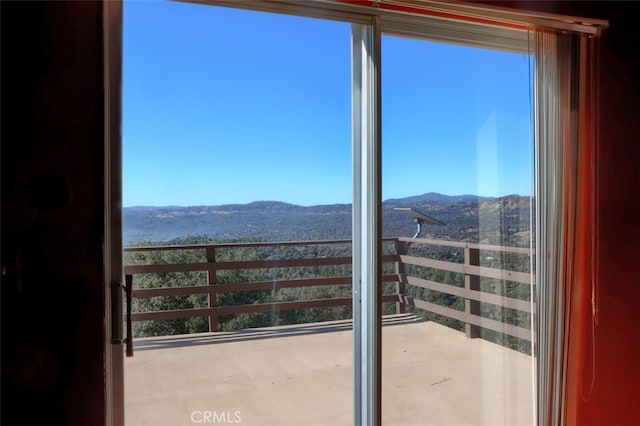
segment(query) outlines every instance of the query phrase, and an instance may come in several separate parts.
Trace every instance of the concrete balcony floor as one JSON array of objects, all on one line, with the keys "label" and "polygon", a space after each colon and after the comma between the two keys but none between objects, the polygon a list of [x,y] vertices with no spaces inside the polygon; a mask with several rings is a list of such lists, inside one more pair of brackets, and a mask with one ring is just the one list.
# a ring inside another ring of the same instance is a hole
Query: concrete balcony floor
[{"label": "concrete balcony floor", "polygon": [[[183,425],[204,424],[283,425],[351,425],[353,421],[353,347],[350,321],[333,322],[264,328],[225,333],[198,334],[135,340],[135,357],[125,359],[126,425]],[[467,339],[464,334],[432,322],[426,322],[409,315],[385,317],[383,331],[383,373],[382,420],[384,425],[527,425],[533,424],[532,357],[479,339]]]}]

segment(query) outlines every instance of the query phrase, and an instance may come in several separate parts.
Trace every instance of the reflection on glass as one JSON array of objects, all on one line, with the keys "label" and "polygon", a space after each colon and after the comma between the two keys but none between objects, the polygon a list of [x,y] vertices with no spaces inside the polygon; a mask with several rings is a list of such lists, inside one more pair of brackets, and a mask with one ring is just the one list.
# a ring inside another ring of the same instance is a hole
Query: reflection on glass
[{"label": "reflection on glass", "polygon": [[[386,273],[398,275],[397,287],[403,296],[404,325],[383,327],[383,424],[417,424],[496,425],[533,424],[534,406],[532,341],[533,281],[531,273],[534,269],[532,215],[533,192],[530,75],[531,57],[522,54],[385,36],[382,44],[383,172],[383,227],[386,238],[399,237],[386,251],[401,255],[395,265],[388,263]],[[412,208],[441,221],[446,225],[425,225],[414,239],[415,222],[399,208]]]},{"label": "reflection on glass", "polygon": [[125,274],[133,278],[134,357],[125,360],[126,424],[159,425],[230,423],[254,424],[346,424],[352,417],[351,249],[350,24],[173,2],[127,2],[124,7],[123,156]]}]

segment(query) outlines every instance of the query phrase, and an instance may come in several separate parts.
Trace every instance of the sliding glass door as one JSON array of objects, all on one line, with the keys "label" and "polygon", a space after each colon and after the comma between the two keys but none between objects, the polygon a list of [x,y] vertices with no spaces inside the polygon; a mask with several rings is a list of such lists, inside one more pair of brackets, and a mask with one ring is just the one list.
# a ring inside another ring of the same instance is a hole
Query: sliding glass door
[{"label": "sliding glass door", "polygon": [[534,380],[535,359],[532,352],[534,300],[533,157],[533,118],[531,67],[533,59],[529,54],[421,39],[384,35],[382,39],[382,157],[383,227],[385,237],[399,237],[392,248],[400,258],[396,266],[405,304],[403,327],[383,327],[382,362],[383,367],[382,424],[533,424],[535,403]]},{"label": "sliding glass door", "polygon": [[[130,2],[124,6],[123,141],[123,228],[125,281],[132,294],[133,357],[125,361],[126,420],[131,423],[238,421],[249,424],[414,423],[431,414],[436,424],[481,419],[483,423],[531,421],[532,405],[531,306],[531,88],[529,55],[467,45],[464,37],[455,45],[442,43],[443,31],[354,14],[334,13],[328,20],[194,4]],[[452,409],[462,399],[474,400],[465,414]],[[400,38],[411,27],[415,38]],[[500,275],[516,273],[515,282]]]}]

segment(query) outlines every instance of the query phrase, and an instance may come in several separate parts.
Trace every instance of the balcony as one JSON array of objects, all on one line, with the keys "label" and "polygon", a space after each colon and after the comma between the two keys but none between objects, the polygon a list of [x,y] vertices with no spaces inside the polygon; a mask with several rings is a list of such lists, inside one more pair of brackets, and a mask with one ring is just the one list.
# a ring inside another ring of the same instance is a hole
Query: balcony
[{"label": "balcony", "polygon": [[[305,289],[330,287],[350,291],[350,241],[336,241],[248,243],[130,248],[125,274],[130,301],[204,294],[205,307],[129,313],[129,336],[134,322],[205,317],[208,329],[200,333],[137,338],[132,342],[135,356],[125,360],[127,424],[144,425],[210,423],[214,420],[258,425],[271,424],[352,424],[353,351],[351,322],[348,318],[321,322],[286,324],[293,318],[280,313],[345,307],[341,314],[349,315],[350,297],[310,298]],[[531,301],[531,275],[527,270],[532,256],[529,249],[424,239],[388,238],[383,243],[383,424],[531,424],[533,416],[530,314],[535,307]],[[182,285],[178,282],[162,288],[137,288],[145,274],[166,274],[187,272],[198,274],[203,285]],[[273,295],[284,289],[300,299],[224,305],[227,295],[247,291]],[[265,312],[272,324],[264,327],[226,331],[229,317]],[[271,279],[240,282],[225,280],[225,273],[254,270]],[[191,257],[200,261],[180,263],[157,257],[149,263],[149,253],[201,253]],[[235,250],[250,255],[245,261],[232,254]],[[306,255],[294,258],[286,257],[295,251]],[[282,271],[295,271],[297,279]],[[518,266],[508,270],[505,264]]]}]

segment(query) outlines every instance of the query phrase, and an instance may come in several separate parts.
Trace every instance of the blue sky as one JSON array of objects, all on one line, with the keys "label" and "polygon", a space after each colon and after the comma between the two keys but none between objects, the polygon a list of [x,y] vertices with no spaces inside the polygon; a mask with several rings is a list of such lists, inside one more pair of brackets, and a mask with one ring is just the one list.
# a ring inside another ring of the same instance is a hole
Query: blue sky
[{"label": "blue sky", "polygon": [[[302,205],[351,203],[351,123],[350,24],[174,2],[148,1],[125,1],[124,10],[123,105],[123,205],[214,205],[276,199]],[[530,154],[529,59],[523,55],[384,36],[383,41],[383,199],[433,192],[495,196],[513,193],[530,194]]]}]

